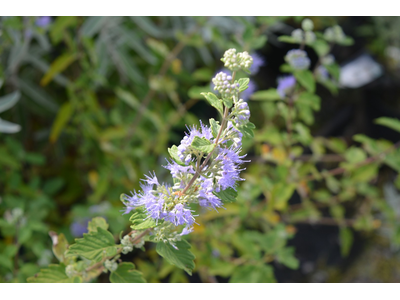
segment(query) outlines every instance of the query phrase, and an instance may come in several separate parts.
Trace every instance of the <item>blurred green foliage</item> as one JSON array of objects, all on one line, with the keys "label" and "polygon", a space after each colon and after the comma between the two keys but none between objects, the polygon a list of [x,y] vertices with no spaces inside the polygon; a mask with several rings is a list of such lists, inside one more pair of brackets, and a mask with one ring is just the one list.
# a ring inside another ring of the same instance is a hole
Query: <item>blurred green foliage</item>
[{"label": "blurred green foliage", "polygon": [[[21,131],[12,135],[0,133],[0,282],[25,282],[49,264],[64,260],[63,254],[53,247],[49,232],[72,244],[74,237],[81,237],[90,219],[99,216],[106,218],[114,238],[129,230],[128,216],[121,215],[120,194],[138,188],[143,173],[154,169],[162,182],[168,172],[161,166],[166,164],[167,148],[181,140],[186,125],[199,124],[199,119],[217,118],[216,114],[202,99],[200,93],[211,91],[210,78],[223,66],[219,59],[225,50],[231,48],[252,52],[267,46],[267,35],[277,42],[276,28],[288,22],[299,25],[302,18],[272,17],[53,17],[47,26],[39,26],[35,17],[2,17],[0,24],[0,63],[1,96],[20,92],[19,102],[2,113],[2,119],[21,125]],[[322,100],[315,92],[316,81],[311,71],[299,73],[282,66],[284,72],[293,72],[300,84],[295,102],[282,102],[274,89],[262,90],[253,94],[250,102],[251,120],[257,127],[254,140],[244,140],[244,150],[252,161],[247,167],[236,202],[225,205],[226,210],[202,212],[196,220],[200,224],[189,237],[196,259],[194,272],[202,282],[215,282],[217,277],[230,282],[276,282],[272,262],[293,269],[300,267],[295,248],[286,244],[296,233],[296,224],[301,223],[338,225],[342,256],[348,255],[352,245],[354,231],[372,231],[384,225],[391,230],[390,240],[400,244],[400,231],[396,214],[386,200],[376,178],[383,163],[400,172],[399,149],[393,150],[393,143],[386,140],[374,140],[362,134],[354,136],[354,143],[350,144],[338,137],[316,137],[311,134],[315,113],[320,110]],[[146,251],[135,250],[134,255],[122,257],[121,276],[113,275],[115,283],[135,265],[148,282],[187,282],[191,279],[183,271],[171,265],[157,254],[155,247],[146,244]],[[339,65],[335,64],[329,71],[332,81],[317,82],[336,94]],[[61,281],[80,282],[79,277],[67,278],[61,265],[46,269]],[[316,30],[321,30],[338,22],[334,18],[313,18]],[[329,49],[318,35],[318,43],[309,46],[322,58]],[[399,121],[382,118],[377,122],[399,131]],[[301,199],[296,205],[288,202],[295,194]],[[93,274],[86,279],[92,280],[100,274]],[[99,281],[107,281],[108,277],[99,276]],[[44,272],[38,279],[45,281]],[[400,186],[398,176],[395,185]]]}]

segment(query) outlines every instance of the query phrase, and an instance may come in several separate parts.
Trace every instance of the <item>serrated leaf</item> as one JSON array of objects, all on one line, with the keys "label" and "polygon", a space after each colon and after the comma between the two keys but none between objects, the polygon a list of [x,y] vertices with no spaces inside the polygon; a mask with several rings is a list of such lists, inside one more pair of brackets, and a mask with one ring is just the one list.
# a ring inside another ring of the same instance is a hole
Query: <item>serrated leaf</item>
[{"label": "serrated leaf", "polygon": [[165,259],[170,263],[186,271],[190,275],[192,275],[192,271],[195,266],[194,262],[195,256],[188,250],[192,247],[186,240],[182,240],[175,243],[178,250],[171,245],[166,243],[161,242],[157,243],[156,249],[157,253]]},{"label": "serrated leaf", "polygon": [[132,222],[131,228],[135,230],[141,230],[149,228],[153,228],[157,225],[156,224],[155,220],[149,217],[148,216],[145,212],[143,208],[137,208],[130,218],[129,220]]},{"label": "serrated leaf", "polygon": [[217,109],[220,113],[222,116],[223,114],[223,109],[222,100],[218,99],[216,95],[210,92],[208,93],[201,93],[201,95],[203,95],[210,104],[212,106]]},{"label": "serrated leaf", "polygon": [[271,89],[260,91],[258,91],[252,94],[250,97],[251,100],[264,101],[276,101],[281,100],[281,98],[276,89],[271,88]]},{"label": "serrated leaf", "polygon": [[78,283],[82,282],[82,278],[77,276],[70,278],[66,275],[65,270],[65,265],[62,264],[58,265],[53,264],[48,267],[49,268],[41,269],[40,271],[37,275],[28,278],[27,281],[30,283]]},{"label": "serrated leaf", "polygon": [[238,194],[233,188],[228,188],[219,192],[213,192],[213,194],[217,196],[219,198],[224,202],[232,202],[236,201],[236,198]]},{"label": "serrated leaf", "polygon": [[97,232],[98,227],[103,228],[101,229],[107,230],[109,226],[104,218],[100,217],[96,217],[89,221],[88,225],[88,229],[89,233],[93,232]]},{"label": "serrated leaf", "polygon": [[8,94],[2,97],[0,97],[0,113],[7,110],[15,105],[18,101],[21,95],[19,91],[15,91],[15,92]]},{"label": "serrated leaf", "polygon": [[170,148],[168,148],[168,151],[172,159],[178,164],[182,166],[186,166],[187,165],[183,162],[181,160],[178,155],[178,149],[176,145],[174,145]]},{"label": "serrated leaf", "polygon": [[248,265],[238,266],[235,270],[229,282],[232,283],[275,283],[276,281],[274,276],[274,272],[272,266],[265,264],[260,265]]},{"label": "serrated leaf", "polygon": [[143,277],[141,272],[135,270],[135,266],[133,263],[127,262],[123,262],[118,265],[117,271],[111,272],[110,277],[110,281],[113,283],[146,283],[146,281]]},{"label": "serrated leaf", "polygon": [[217,136],[219,131],[221,126],[220,126],[218,121],[214,121],[216,120],[212,118],[209,120],[212,133],[215,139]]},{"label": "serrated leaf", "polygon": [[383,117],[376,119],[373,121],[377,124],[388,127],[398,132],[400,132],[400,120],[392,118],[386,117]]},{"label": "serrated leaf", "polygon": [[294,75],[299,83],[309,91],[309,92],[314,93],[315,91],[315,82],[312,71],[306,70],[296,70],[295,72],[294,70]]},{"label": "serrated leaf", "polygon": [[93,261],[98,262],[104,257],[113,256],[117,254],[117,246],[115,243],[113,235],[108,231],[102,228],[98,227],[97,232],[87,233],[83,233],[83,238],[77,239],[75,244],[71,245],[67,253],[67,256],[78,255]]},{"label": "serrated leaf", "polygon": [[197,136],[195,136],[191,144],[191,147],[194,149],[208,154],[209,153],[214,149],[215,145],[216,144],[213,144],[207,139],[203,137],[204,138],[201,138]]},{"label": "serrated leaf", "polygon": [[241,92],[247,89],[248,87],[248,86],[250,79],[248,78],[242,78],[238,80],[239,86],[239,92]]}]

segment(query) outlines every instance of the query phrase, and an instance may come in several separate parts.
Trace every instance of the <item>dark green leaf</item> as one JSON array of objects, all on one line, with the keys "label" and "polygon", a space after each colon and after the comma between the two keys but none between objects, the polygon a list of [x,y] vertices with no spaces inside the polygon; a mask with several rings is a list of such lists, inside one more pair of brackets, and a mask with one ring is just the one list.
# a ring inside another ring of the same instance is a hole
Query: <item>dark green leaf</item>
[{"label": "dark green leaf", "polygon": [[72,62],[74,62],[77,57],[78,56],[74,53],[67,53],[60,56],[50,65],[48,70],[41,80],[40,83],[42,86],[46,86],[53,78],[61,72],[65,70]]},{"label": "dark green leaf", "polygon": [[224,202],[232,202],[236,201],[237,193],[233,188],[228,188],[219,192],[213,192],[213,194],[217,196],[219,198]]},{"label": "dark green leaf", "polygon": [[294,73],[294,75],[299,83],[309,91],[309,92],[314,93],[315,91],[315,81],[312,72],[308,70],[296,70]]},{"label": "dark green leaf", "polygon": [[248,265],[238,266],[235,270],[231,278],[230,279],[230,283],[275,283],[276,281],[274,276],[274,272],[272,266],[265,264],[261,265]]},{"label": "dark green leaf", "polygon": [[127,262],[123,262],[118,265],[118,269],[110,274],[110,281],[113,283],[146,283],[145,279],[143,278],[142,273],[136,270],[135,271],[135,266],[133,263]]},{"label": "dark green leaf", "polygon": [[157,243],[156,249],[157,253],[165,259],[170,263],[186,271],[190,275],[192,275],[192,271],[195,266],[194,262],[195,256],[188,250],[192,247],[186,240],[182,240],[175,243],[178,250],[171,245],[166,243],[161,242]]},{"label": "dark green leaf", "polygon": [[353,235],[351,229],[345,227],[341,227],[343,228],[340,228],[339,237],[340,238],[341,252],[342,256],[347,257],[351,249],[353,242]]}]

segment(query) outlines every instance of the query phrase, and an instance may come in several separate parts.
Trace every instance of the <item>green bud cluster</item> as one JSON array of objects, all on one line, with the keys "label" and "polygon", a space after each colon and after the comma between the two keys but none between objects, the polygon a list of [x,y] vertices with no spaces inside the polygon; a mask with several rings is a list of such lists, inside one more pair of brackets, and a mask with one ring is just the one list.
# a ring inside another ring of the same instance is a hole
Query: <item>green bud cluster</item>
[{"label": "green bud cluster", "polygon": [[246,51],[242,52],[236,53],[236,49],[233,48],[226,51],[225,52],[223,58],[220,60],[224,62],[224,66],[229,69],[235,72],[240,70],[241,69],[245,71],[249,72],[249,69],[253,63],[253,60],[251,56]]},{"label": "green bud cluster", "polygon": [[232,76],[228,75],[223,72],[219,72],[212,80],[212,81],[215,85],[214,90],[218,90],[222,97],[230,99],[231,98],[238,93],[239,93],[239,84],[236,80],[234,83],[230,83],[230,80],[232,80]]},{"label": "green bud cluster", "polygon": [[111,272],[113,272],[117,270],[118,266],[118,265],[115,261],[107,260],[104,263],[104,267]]},{"label": "green bud cluster", "polygon": [[142,238],[134,243],[132,241],[136,236],[140,234],[141,233],[135,232],[130,235],[126,235],[121,239],[121,243],[123,247],[122,252],[124,254],[126,254],[134,250],[132,249],[135,248],[139,248],[143,247],[144,243],[145,243],[144,238]]},{"label": "green bud cluster", "polygon": [[154,228],[154,240],[157,242],[162,241],[165,243],[169,243],[173,246],[174,246],[174,242],[180,241],[182,236],[175,231],[173,231],[174,227],[173,223],[165,222],[160,226],[158,226]]},{"label": "green bud cluster", "polygon": [[327,55],[321,58],[321,61],[322,65],[332,65],[335,61],[335,59],[333,55],[329,54],[327,54]]},{"label": "green bud cluster", "polygon": [[[304,31],[301,29],[296,29],[292,31],[291,35],[294,40],[298,43],[302,43],[305,42],[306,44],[310,44],[314,42],[316,39],[315,33],[310,30],[311,31]],[[312,22],[311,19],[310,21]]]},{"label": "green bud cluster", "polygon": [[302,21],[302,29],[305,31],[312,31],[314,27],[313,21],[307,18]]}]

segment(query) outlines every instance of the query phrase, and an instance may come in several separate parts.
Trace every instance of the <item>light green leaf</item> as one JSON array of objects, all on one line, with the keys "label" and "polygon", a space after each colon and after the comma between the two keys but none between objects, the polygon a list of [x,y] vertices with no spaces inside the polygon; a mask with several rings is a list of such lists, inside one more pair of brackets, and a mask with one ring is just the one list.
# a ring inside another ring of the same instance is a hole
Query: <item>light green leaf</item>
[{"label": "light green leaf", "polygon": [[117,254],[117,245],[115,244],[113,235],[109,232],[98,226],[97,232],[93,232],[83,235],[84,237],[76,240],[75,244],[71,245],[67,253],[67,256],[78,255],[93,261],[97,262],[101,261],[103,257],[113,256]]},{"label": "light green leaf", "polygon": [[100,217],[94,217],[88,224],[88,229],[89,233],[93,232],[97,232],[98,228],[99,227],[105,230],[107,230],[109,226],[104,218]]},{"label": "light green leaf", "polygon": [[330,48],[328,44],[328,43],[323,40],[318,39],[311,44],[310,45],[315,51],[319,57],[325,56],[329,52]]},{"label": "light green leaf", "polygon": [[224,202],[228,202],[227,203],[236,201],[237,193],[233,188],[228,188],[219,192],[213,192],[213,194],[217,196],[219,198]]},{"label": "light green leaf", "polygon": [[133,263],[127,262],[123,262],[118,265],[118,269],[110,274],[110,281],[113,283],[146,283],[146,281],[143,277],[141,272],[135,270],[135,266]]},{"label": "light green leaf", "polygon": [[287,184],[283,182],[279,182],[273,186],[273,188],[271,192],[271,197],[270,199],[271,203],[275,209],[282,211],[283,210],[287,207],[287,204],[293,193],[295,189],[295,185],[293,184]]},{"label": "light green leaf", "polygon": [[209,153],[214,149],[215,145],[216,144],[213,144],[207,139],[203,137],[204,138],[201,138],[197,136],[195,136],[191,144],[191,147],[198,151],[203,152],[208,154]]},{"label": "light green leaf", "polygon": [[241,92],[247,89],[248,87],[248,86],[250,79],[248,78],[242,78],[238,80],[239,86],[239,92]]},{"label": "light green leaf", "polygon": [[68,27],[75,26],[77,22],[77,17],[75,16],[58,16],[55,20],[50,28],[50,31],[49,31],[51,39],[55,45],[56,44],[58,43],[63,39],[64,35],[64,33],[63,35],[64,30],[68,28]]},{"label": "light green leaf", "polygon": [[65,270],[65,265],[61,264],[59,265],[51,264],[53,265],[49,265],[49,267],[45,269],[41,269],[39,273],[32,277],[30,277],[26,280],[30,283],[78,283],[82,282],[82,278],[77,276],[70,278],[66,275]]},{"label": "light green leaf", "polygon": [[186,240],[182,240],[175,243],[178,250],[171,245],[166,243],[161,242],[157,243],[156,250],[158,254],[164,258],[170,263],[186,271],[190,275],[192,275],[192,271],[195,266],[194,262],[195,256],[188,250],[192,247]]},{"label": "light green leaf", "polygon": [[294,128],[298,133],[299,134],[298,138],[301,143],[306,146],[307,146],[311,143],[312,139],[309,128],[304,125],[305,124],[300,123],[296,123],[294,126]]},{"label": "light green leaf", "polygon": [[135,230],[141,230],[149,228],[153,228],[157,225],[156,224],[155,220],[151,218],[145,213],[144,208],[137,208],[130,218],[129,220],[132,222],[131,228]]},{"label": "light green leaf", "polygon": [[168,151],[172,159],[178,164],[182,166],[186,166],[186,164],[180,160],[179,156],[178,155],[178,149],[176,145],[174,145],[170,148],[168,148]]},{"label": "light green leaf", "polygon": [[354,146],[350,148],[343,154],[348,162],[354,164],[360,163],[360,162],[364,161],[367,157],[366,153],[360,148]]},{"label": "light green leaf", "polygon": [[78,56],[74,53],[69,53],[59,56],[49,67],[49,68],[46,73],[41,80],[40,83],[42,86],[46,86],[54,77],[66,69],[77,57]]},{"label": "light green leaf", "polygon": [[385,126],[390,128],[398,132],[400,132],[400,120],[392,118],[386,117],[382,117],[377,119],[376,119],[373,121],[377,124]]},{"label": "light green leaf", "polygon": [[50,140],[53,144],[54,143],[56,142],[61,132],[64,128],[65,126],[68,122],[72,115],[73,111],[72,104],[69,102],[65,102],[61,107],[57,114],[56,118],[52,126],[51,132],[50,135]]},{"label": "light green leaf", "polygon": [[192,99],[202,99],[202,93],[206,93],[211,91],[209,90],[211,90],[209,85],[205,86],[192,86],[188,91],[188,96]]},{"label": "light green leaf", "polygon": [[8,94],[2,97],[0,97],[0,113],[7,110],[15,105],[18,101],[21,95],[19,91],[15,91],[15,92]]},{"label": "light green leaf", "polygon": [[276,101],[281,100],[281,98],[276,89],[271,88],[271,89],[260,91],[258,91],[252,94],[250,97],[251,100],[266,101]]},{"label": "light green leaf", "polygon": [[315,82],[312,71],[306,70],[296,70],[295,72],[294,70],[294,75],[299,83],[309,91],[309,92],[314,93],[315,91]]},{"label": "light green leaf", "polygon": [[276,257],[277,261],[281,263],[287,267],[291,269],[298,269],[299,265],[299,261],[298,260],[294,255],[295,250],[294,247],[286,247],[277,252]]},{"label": "light green leaf", "polygon": [[276,281],[274,276],[274,272],[272,266],[265,264],[260,265],[248,265],[238,266],[235,270],[229,282],[232,283],[275,283]]},{"label": "light green leaf", "polygon": [[340,66],[338,64],[334,63],[330,65],[326,65],[325,67],[331,75],[336,81],[338,81],[340,76]]},{"label": "light green leaf", "polygon": [[279,41],[288,43],[297,44],[299,43],[296,39],[290,36],[286,36],[284,34],[283,36],[279,36],[278,39]]},{"label": "light green leaf", "polygon": [[223,114],[223,109],[222,100],[218,99],[216,95],[210,92],[208,93],[201,93],[206,99],[210,104],[212,106],[217,109],[220,113],[222,116]]},{"label": "light green leaf", "polygon": [[220,129],[220,126],[218,121],[216,121],[212,118],[208,121],[210,121],[210,125],[212,133],[214,137],[215,138],[216,138]]}]

